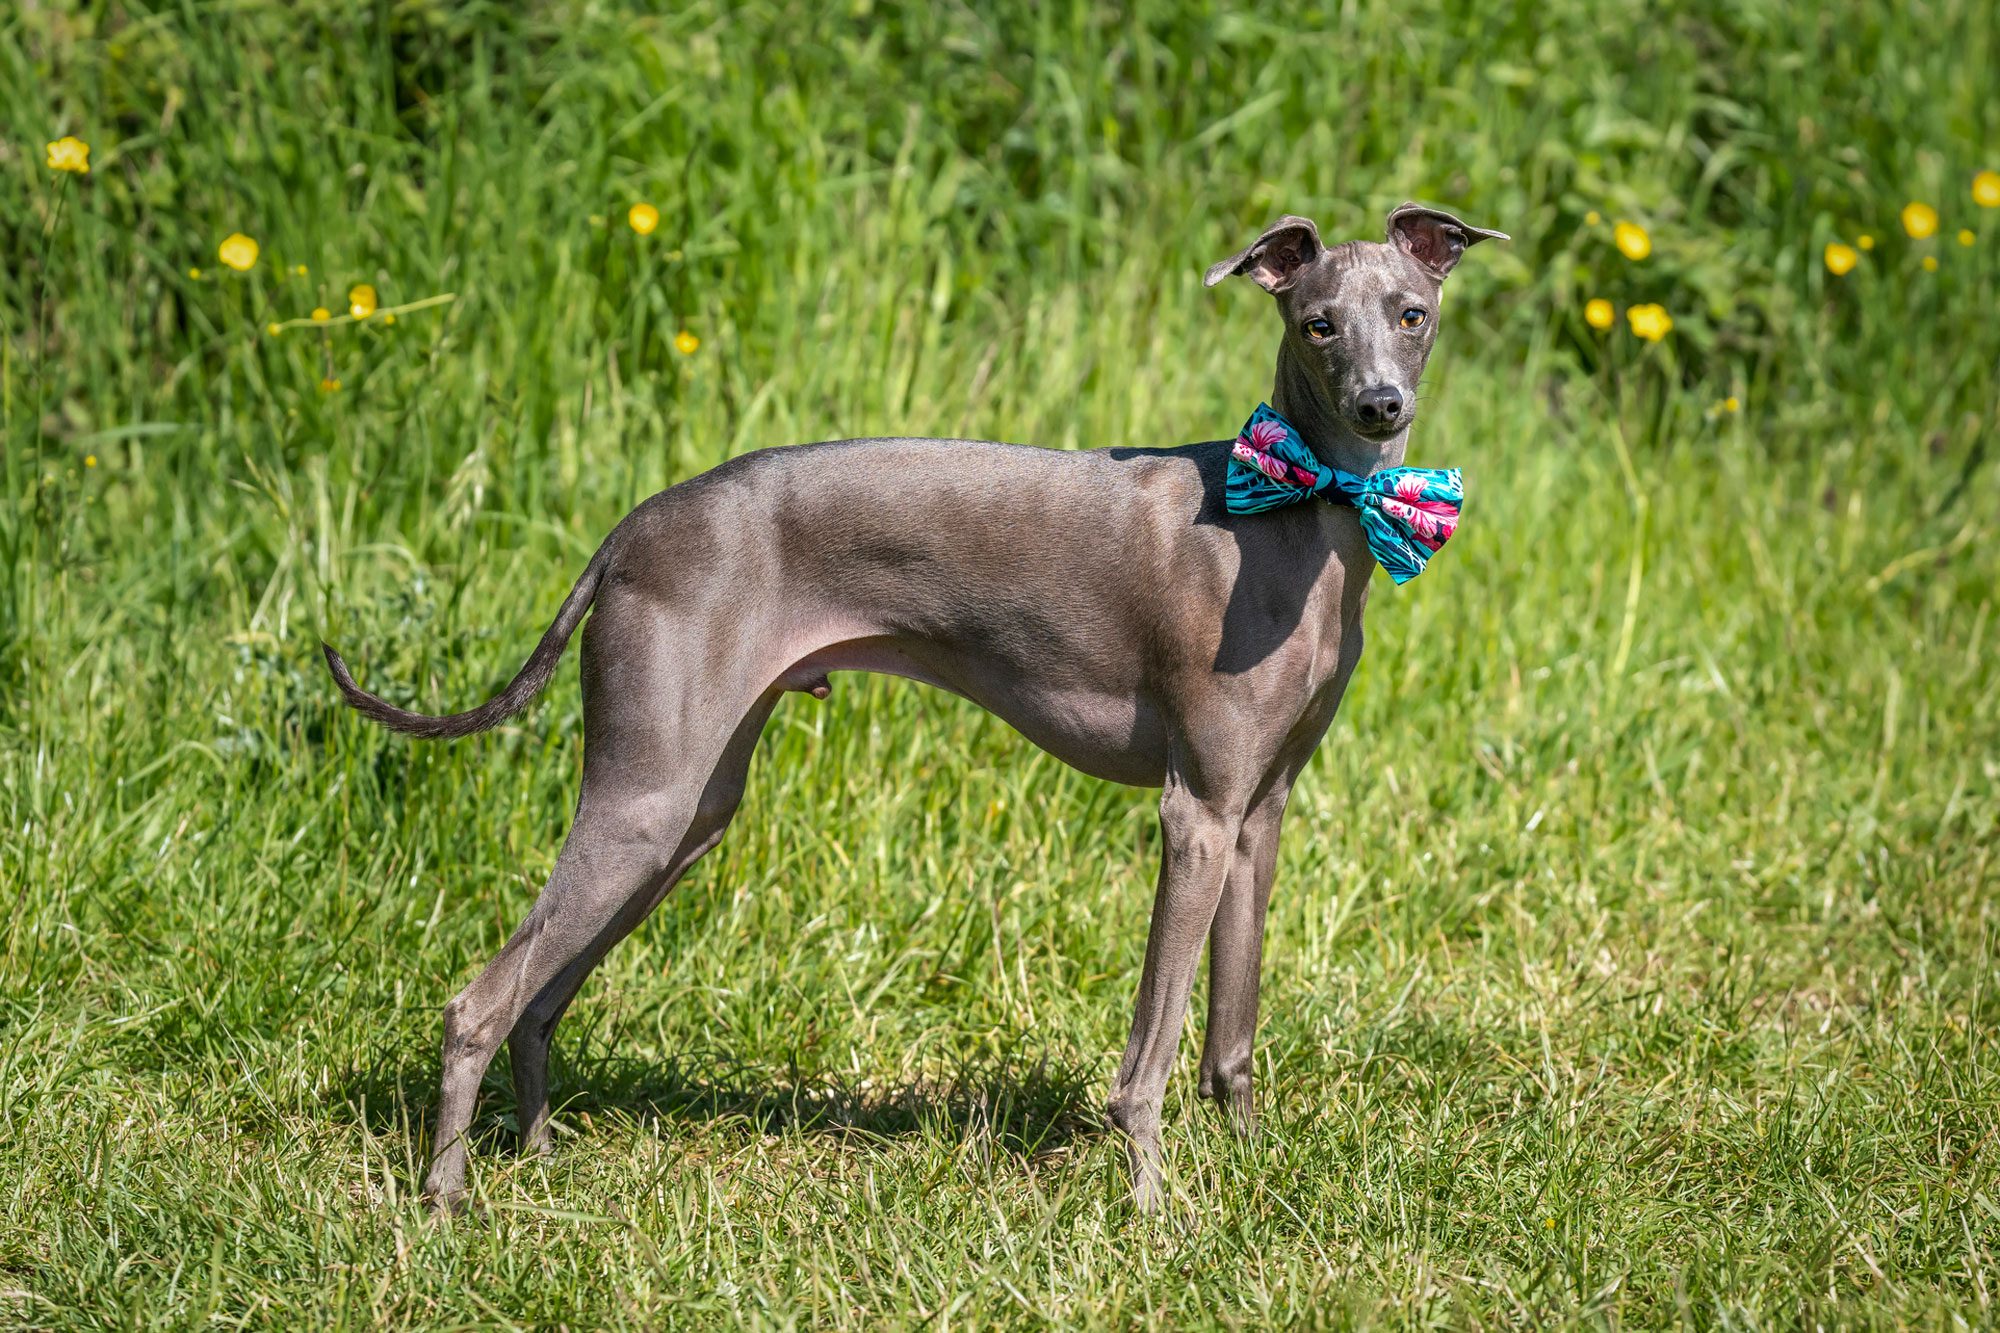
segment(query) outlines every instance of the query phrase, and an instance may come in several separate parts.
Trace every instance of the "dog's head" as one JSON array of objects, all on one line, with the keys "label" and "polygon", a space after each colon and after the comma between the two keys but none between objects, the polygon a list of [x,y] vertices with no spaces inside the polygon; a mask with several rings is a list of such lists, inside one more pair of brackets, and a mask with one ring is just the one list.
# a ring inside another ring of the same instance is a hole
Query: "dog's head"
[{"label": "dog's head", "polygon": [[1508,239],[1503,233],[1470,226],[1448,213],[1407,203],[1389,214],[1385,242],[1352,241],[1330,248],[1322,244],[1312,220],[1288,215],[1269,227],[1250,246],[1208,268],[1204,283],[1210,287],[1233,275],[1248,276],[1275,297],[1283,320],[1286,352],[1317,381],[1324,400],[1351,430],[1366,439],[1385,440],[1408,428],[1414,416],[1417,385],[1434,344],[1440,288],[1466,248],[1485,239]]}]

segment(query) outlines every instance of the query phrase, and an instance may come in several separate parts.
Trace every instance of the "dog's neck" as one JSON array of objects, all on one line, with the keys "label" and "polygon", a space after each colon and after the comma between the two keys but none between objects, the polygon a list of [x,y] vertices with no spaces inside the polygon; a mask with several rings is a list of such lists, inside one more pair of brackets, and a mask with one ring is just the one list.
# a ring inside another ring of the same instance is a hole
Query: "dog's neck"
[{"label": "dog's neck", "polygon": [[1305,443],[1321,461],[1347,472],[1365,476],[1386,468],[1402,466],[1407,446],[1408,427],[1387,439],[1371,439],[1355,433],[1323,391],[1320,381],[1299,362],[1288,343],[1280,345],[1272,401],[1272,407],[1298,430]]}]

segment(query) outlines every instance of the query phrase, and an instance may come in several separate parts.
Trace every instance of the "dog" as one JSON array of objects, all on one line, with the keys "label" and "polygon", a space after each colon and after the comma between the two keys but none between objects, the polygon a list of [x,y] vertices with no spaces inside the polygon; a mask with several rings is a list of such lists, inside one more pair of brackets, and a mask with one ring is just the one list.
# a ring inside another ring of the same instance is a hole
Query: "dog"
[{"label": "dog", "polygon": [[[1205,940],[1211,979],[1199,1087],[1243,1134],[1253,1131],[1252,1061],[1265,918],[1288,793],[1332,720],[1362,649],[1362,619],[1376,556],[1364,507],[1313,502],[1246,514],[1226,502],[1250,431],[1236,442],[1076,451],[932,438],[869,438],[768,449],[739,456],[646,500],[621,521],[593,556],[520,673],[487,704],[447,717],[404,711],[361,689],[331,645],[324,657],[346,702],[378,724],[419,737],[465,737],[520,711],[547,682],[580,623],[585,765],[572,828],[539,899],[491,963],[445,1007],[441,1087],[425,1195],[440,1210],[466,1198],[467,1134],[482,1077],[503,1039],[509,1044],[524,1152],[550,1148],[547,1061],[553,1030],[588,974],[722,837],[741,800],[751,756],[774,705],[788,691],[827,697],[833,671],[903,675],[975,701],[1064,762],[1106,780],[1161,789],[1162,861],[1129,1040],[1111,1088],[1107,1117],[1125,1140],[1135,1201],[1146,1212],[1162,1203],[1161,1103]],[[1361,481],[1402,465],[1422,373],[1434,345],[1440,287],[1470,245],[1505,236],[1409,203],[1389,214],[1386,240],[1324,245],[1312,220],[1288,215],[1205,273],[1206,286],[1244,275],[1273,296],[1282,323],[1272,403],[1306,450],[1296,471]]]}]

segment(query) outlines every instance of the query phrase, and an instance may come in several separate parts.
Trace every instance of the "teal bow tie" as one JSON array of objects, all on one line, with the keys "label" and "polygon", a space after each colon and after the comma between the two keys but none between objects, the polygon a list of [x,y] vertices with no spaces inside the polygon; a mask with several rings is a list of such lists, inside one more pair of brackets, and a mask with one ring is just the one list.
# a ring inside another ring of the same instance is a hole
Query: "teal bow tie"
[{"label": "teal bow tie", "polygon": [[1326,466],[1302,443],[1294,426],[1261,402],[1232,446],[1226,485],[1226,508],[1233,513],[1254,513],[1298,503],[1315,496],[1356,507],[1371,554],[1398,585],[1416,577],[1456,529],[1464,496],[1460,469],[1389,468],[1364,477]]}]

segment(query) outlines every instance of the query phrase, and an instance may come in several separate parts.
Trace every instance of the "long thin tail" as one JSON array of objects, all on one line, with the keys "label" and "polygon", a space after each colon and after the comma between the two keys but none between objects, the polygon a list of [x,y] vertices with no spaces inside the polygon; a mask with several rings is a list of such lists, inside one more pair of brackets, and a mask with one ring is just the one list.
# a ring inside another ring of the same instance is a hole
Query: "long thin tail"
[{"label": "long thin tail", "polygon": [[321,644],[334,681],[349,704],[366,717],[392,730],[426,738],[456,738],[486,730],[523,709],[551,678],[569,640],[595,597],[611,545],[608,540],[591,559],[525,665],[501,692],[473,710],[442,716],[428,715],[396,707],[359,687],[339,653],[330,644]]}]

